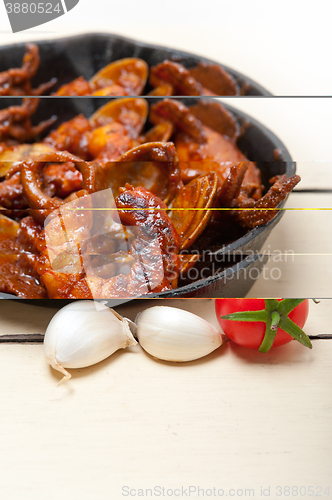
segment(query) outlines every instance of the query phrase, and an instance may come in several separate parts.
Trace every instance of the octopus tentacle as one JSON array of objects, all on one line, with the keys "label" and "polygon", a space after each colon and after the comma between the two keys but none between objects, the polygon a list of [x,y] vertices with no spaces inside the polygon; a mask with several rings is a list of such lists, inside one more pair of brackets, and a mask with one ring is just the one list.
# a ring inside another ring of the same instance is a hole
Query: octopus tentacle
[{"label": "octopus tentacle", "polygon": [[190,112],[189,108],[180,102],[168,99],[164,99],[164,100],[152,105],[150,109],[150,121],[155,125],[166,121],[172,123],[177,128],[188,134],[191,137],[199,143],[206,143],[206,134],[200,121]]},{"label": "octopus tentacle", "polygon": [[223,183],[219,193],[218,200],[221,206],[226,207],[235,199],[239,196],[244,178],[246,172],[247,172],[250,162],[239,162],[231,167],[228,175],[226,179]]},{"label": "octopus tentacle", "polygon": [[13,140],[21,143],[26,142],[37,137],[46,129],[53,124],[56,119],[55,117],[51,117],[51,118],[42,122],[35,126],[31,125],[31,117],[35,112],[39,102],[39,98],[24,98],[21,106],[12,106],[0,111],[0,141],[4,141]]},{"label": "octopus tentacle", "polygon": [[0,73],[0,96],[31,95],[41,95],[48,90],[55,84],[56,80],[54,77],[51,81],[41,85],[35,89],[32,89],[31,80],[37,72],[40,63],[39,50],[38,46],[29,42],[26,46],[26,51],[23,59],[21,68],[12,68]]},{"label": "octopus tentacle", "polygon": [[277,208],[279,204],[283,201],[298,183],[301,178],[297,174],[289,178],[285,174],[278,177],[267,193],[259,200],[255,201],[240,194],[238,198],[232,201],[231,206],[241,208],[251,208],[255,210],[235,211],[234,215],[242,227],[250,229],[269,222],[278,212],[278,210],[271,210],[271,208]]}]

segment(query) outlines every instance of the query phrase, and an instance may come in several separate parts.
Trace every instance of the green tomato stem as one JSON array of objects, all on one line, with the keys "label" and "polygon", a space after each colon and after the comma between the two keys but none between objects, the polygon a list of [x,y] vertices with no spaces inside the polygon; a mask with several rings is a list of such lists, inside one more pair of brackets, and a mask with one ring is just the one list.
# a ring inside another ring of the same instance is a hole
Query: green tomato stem
[{"label": "green tomato stem", "polygon": [[254,322],[260,321],[261,322],[265,322],[269,319],[269,315],[265,309],[264,310],[256,311],[242,311],[222,316],[221,315],[221,319],[229,320],[233,321]]},{"label": "green tomato stem", "polygon": [[280,315],[277,311],[273,311],[271,314],[271,329],[273,330],[277,330],[279,325],[280,319],[281,319]]},{"label": "green tomato stem", "polygon": [[306,347],[312,349],[312,344],[309,338],[300,327],[293,322],[289,317],[282,317],[280,323],[280,327],[285,331],[288,333],[296,340]]},{"label": "green tomato stem", "polygon": [[265,309],[269,314],[278,309],[278,303],[277,299],[265,299]]},{"label": "green tomato stem", "polygon": [[266,323],[266,329],[265,333],[264,338],[259,348],[259,352],[265,353],[269,351],[272,346],[276,336],[278,328],[273,328],[272,325],[272,315]]},{"label": "green tomato stem", "polygon": [[286,315],[287,315],[294,309],[306,299],[283,299],[282,301],[278,302],[277,309],[281,316]]}]

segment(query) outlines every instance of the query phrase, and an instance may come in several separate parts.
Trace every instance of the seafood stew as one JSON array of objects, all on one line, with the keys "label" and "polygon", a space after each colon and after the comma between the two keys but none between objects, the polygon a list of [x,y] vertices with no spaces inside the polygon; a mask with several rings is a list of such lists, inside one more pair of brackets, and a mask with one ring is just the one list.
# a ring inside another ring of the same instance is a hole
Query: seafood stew
[{"label": "seafood stew", "polygon": [[[243,129],[244,120],[239,120],[217,102],[162,99],[123,98],[106,101],[71,99],[57,100],[57,113],[63,106],[71,117],[47,133],[43,140],[38,138],[42,125],[31,125],[34,100],[25,100],[19,109],[8,107],[1,112],[5,118],[0,129],[2,136],[0,203],[2,207],[2,275],[1,291],[25,298],[92,298],[131,297],[179,290],[186,279],[186,272],[197,264],[197,257],[205,250],[216,252],[242,241],[243,245],[251,245],[255,238],[262,243],[262,229],[273,225],[280,215],[279,206],[300,179],[293,172],[289,156],[275,137],[262,134],[256,147],[244,138],[255,129],[254,123]],[[114,194],[114,204],[106,205],[116,211],[119,219],[105,222],[102,216],[92,218],[95,196],[109,190]],[[61,241],[61,220],[72,223],[72,213],[62,211],[68,205],[82,211],[80,229],[70,241]],[[261,173],[271,182],[271,187],[264,190]],[[46,112],[50,113],[50,104],[39,111],[38,119]],[[144,253],[146,260],[143,275],[141,258]],[[242,141],[242,152],[236,145]],[[85,114],[78,114],[85,105]]]}]

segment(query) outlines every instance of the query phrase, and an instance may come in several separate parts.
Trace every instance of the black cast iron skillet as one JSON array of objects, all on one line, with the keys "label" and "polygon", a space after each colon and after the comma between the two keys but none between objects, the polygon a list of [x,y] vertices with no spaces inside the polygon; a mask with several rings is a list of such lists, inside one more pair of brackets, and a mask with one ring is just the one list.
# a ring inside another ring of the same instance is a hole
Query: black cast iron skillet
[{"label": "black cast iron skillet", "polygon": [[[81,75],[88,79],[109,62],[126,57],[138,57],[144,59],[151,67],[167,59],[179,62],[189,69],[201,61],[219,64],[206,58],[171,48],[157,46],[111,34],[89,33],[67,38],[35,42],[40,48],[41,65],[33,82],[35,86],[56,76],[58,80],[55,89]],[[238,252],[243,256],[251,254],[217,273],[171,291],[162,293],[150,297],[243,297],[250,289],[267,259],[258,253],[271,231],[283,214],[282,210],[267,224],[251,231],[216,252],[216,260],[223,261],[221,256]],[[295,174],[295,165],[283,143],[266,127],[240,111],[230,108],[241,123],[246,122],[248,125],[238,144],[241,150],[253,161],[257,161],[262,173],[263,184],[268,185],[268,179],[276,175],[285,173],[289,176]],[[45,119],[55,113],[58,117],[57,124],[72,117],[82,112],[89,117],[102,103],[101,99],[83,98],[50,99],[46,98],[41,101],[35,121]],[[0,70],[21,66],[25,43],[4,46],[0,48],[1,60]],[[228,67],[220,65],[230,73],[247,96],[272,96],[269,92],[251,79]],[[14,104],[12,99],[2,98],[0,102],[1,108]],[[50,304],[53,300],[47,299],[36,302]],[[195,103],[192,99],[186,99],[185,104]],[[7,298],[6,294],[0,294],[0,298]],[[278,161],[274,154],[278,149]]]}]

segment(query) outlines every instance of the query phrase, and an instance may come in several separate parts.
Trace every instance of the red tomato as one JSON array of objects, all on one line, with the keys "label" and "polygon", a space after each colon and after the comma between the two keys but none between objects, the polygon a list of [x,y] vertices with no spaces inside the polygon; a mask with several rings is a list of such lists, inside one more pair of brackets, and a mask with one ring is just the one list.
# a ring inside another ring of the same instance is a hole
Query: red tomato
[{"label": "red tomato", "polygon": [[[256,322],[234,321],[221,319],[222,316],[241,311],[253,311],[265,309],[265,303],[264,299],[215,299],[215,305],[217,318],[226,336],[239,345],[253,349],[259,349],[264,337],[266,326],[264,322]],[[307,299],[289,313],[288,317],[302,329],[308,317],[309,307],[309,301]],[[294,339],[290,335],[279,327],[274,341],[272,347],[283,345]],[[282,299],[278,299],[280,302]]]}]

